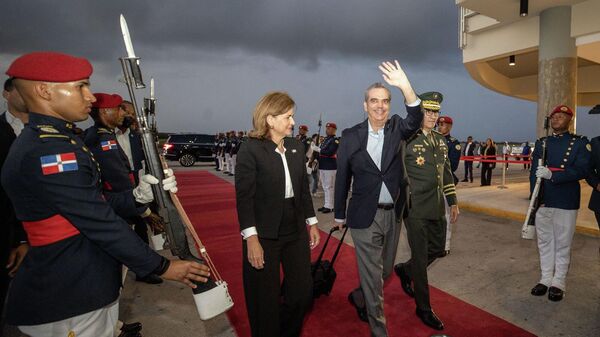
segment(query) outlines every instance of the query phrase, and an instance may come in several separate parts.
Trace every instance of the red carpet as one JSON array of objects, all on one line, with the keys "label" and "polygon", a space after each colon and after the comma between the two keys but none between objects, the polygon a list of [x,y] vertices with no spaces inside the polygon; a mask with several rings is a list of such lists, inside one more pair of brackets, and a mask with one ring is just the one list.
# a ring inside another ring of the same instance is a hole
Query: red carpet
[{"label": "red carpet", "polygon": [[[250,337],[242,284],[241,241],[235,207],[235,192],[232,184],[206,171],[177,172],[179,190],[178,195],[191,220],[223,278],[228,282],[230,292],[236,304],[228,313],[229,318],[239,336]],[[336,262],[337,279],[332,292],[329,296],[323,296],[316,300],[313,310],[308,314],[302,336],[332,337],[337,336],[370,336],[368,324],[361,322],[347,299],[347,294],[358,285],[358,276],[354,252],[352,246],[344,245]],[[471,305],[438,289],[431,287],[432,306],[445,323],[446,327],[443,333],[455,337],[535,336],[530,333],[504,320]],[[415,306],[414,301],[403,293],[398,281],[394,275],[385,286],[385,309],[390,336],[398,337],[403,336],[411,337],[430,336],[440,332],[430,329],[422,324],[414,314]],[[338,241],[332,238],[325,256],[329,260]],[[320,247],[313,250],[313,260],[315,259]],[[326,234],[322,233],[323,243]]]}]

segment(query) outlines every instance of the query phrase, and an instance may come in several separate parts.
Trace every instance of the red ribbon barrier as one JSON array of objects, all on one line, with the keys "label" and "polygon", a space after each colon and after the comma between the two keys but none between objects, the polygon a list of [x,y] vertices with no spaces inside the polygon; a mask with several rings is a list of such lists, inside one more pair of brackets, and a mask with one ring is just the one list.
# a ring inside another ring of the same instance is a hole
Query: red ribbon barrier
[{"label": "red ribbon barrier", "polygon": [[525,158],[531,158],[530,156],[518,155],[510,155],[505,157],[524,158],[523,160],[499,160],[495,158],[499,157],[503,157],[503,155],[499,156],[461,156],[459,160],[466,161],[475,161],[487,163],[502,163],[525,164],[531,164],[531,160],[525,160]]}]

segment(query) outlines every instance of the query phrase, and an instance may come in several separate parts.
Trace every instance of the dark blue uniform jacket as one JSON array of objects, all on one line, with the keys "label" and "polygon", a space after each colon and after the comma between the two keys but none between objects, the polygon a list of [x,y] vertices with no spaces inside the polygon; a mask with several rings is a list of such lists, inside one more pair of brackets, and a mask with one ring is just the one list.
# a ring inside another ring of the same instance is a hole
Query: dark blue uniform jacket
[{"label": "dark blue uniform jacket", "polygon": [[590,167],[590,152],[588,140],[582,136],[567,133],[542,138],[536,142],[532,158],[532,166],[530,176],[530,184],[532,192],[535,185],[536,178],[535,174],[538,166],[538,161],[542,156],[542,141],[546,138],[546,158],[545,163],[553,172],[551,179],[543,179],[543,191],[542,204],[546,207],[556,208],[570,210],[579,209],[580,205],[580,185],[579,180],[586,178],[588,175]]},{"label": "dark blue uniform jacket", "polygon": [[23,222],[31,247],[16,275],[8,295],[7,304],[7,322],[14,325],[34,325],[57,321],[86,313],[103,307],[118,299],[121,282],[121,263],[125,264],[138,275],[143,277],[153,272],[164,272],[166,260],[147,246],[111,208],[102,195],[99,167],[83,142],[72,132],[73,124],[51,117],[30,112],[30,122],[13,144],[2,171],[2,184],[12,201],[18,218]]},{"label": "dark blue uniform jacket", "polygon": [[134,187],[135,181],[134,175],[131,169],[126,155],[118,143],[114,132],[101,125],[96,124],[86,130],[84,141],[86,145],[92,153],[100,167],[102,188],[107,201],[113,208],[118,215],[124,218],[130,218],[143,214],[147,207],[136,202],[132,192]]},{"label": "dark blue uniform jacket", "polygon": [[334,136],[327,136],[324,140],[320,146],[321,151],[320,151],[318,160],[319,164],[319,170],[337,170],[337,152],[339,145],[339,139]]}]

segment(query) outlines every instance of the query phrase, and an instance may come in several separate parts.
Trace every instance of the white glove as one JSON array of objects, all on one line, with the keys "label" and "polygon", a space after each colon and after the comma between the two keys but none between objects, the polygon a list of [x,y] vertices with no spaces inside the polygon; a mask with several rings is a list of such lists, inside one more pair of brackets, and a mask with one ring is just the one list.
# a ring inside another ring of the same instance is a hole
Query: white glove
[{"label": "white glove", "polygon": [[320,149],[321,151],[320,147],[313,144],[312,146],[311,144],[311,149],[316,152],[320,153]]},{"label": "white glove", "polygon": [[547,179],[551,179],[552,175],[552,172],[545,166],[538,166],[536,172],[536,177],[539,178]]},{"label": "white glove", "polygon": [[143,175],[140,174],[139,183],[137,187],[133,189],[133,194],[137,202],[145,204],[153,201],[154,197],[152,192],[151,185],[157,184],[159,182],[157,178],[149,174]]},{"label": "white glove", "polygon": [[168,169],[164,171],[165,177],[162,182],[162,186],[165,191],[171,191],[169,192],[174,193],[178,192],[176,179],[173,173],[172,169]]}]

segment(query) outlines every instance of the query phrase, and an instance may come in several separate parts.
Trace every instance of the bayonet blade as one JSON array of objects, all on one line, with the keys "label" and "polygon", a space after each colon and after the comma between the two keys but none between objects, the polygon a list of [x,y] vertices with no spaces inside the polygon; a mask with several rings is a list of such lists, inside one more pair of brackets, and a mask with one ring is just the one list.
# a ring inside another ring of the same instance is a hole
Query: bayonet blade
[{"label": "bayonet blade", "polygon": [[127,23],[122,13],[120,16],[120,22],[121,30],[127,53],[129,59],[130,58],[136,58],[132,43]]}]

